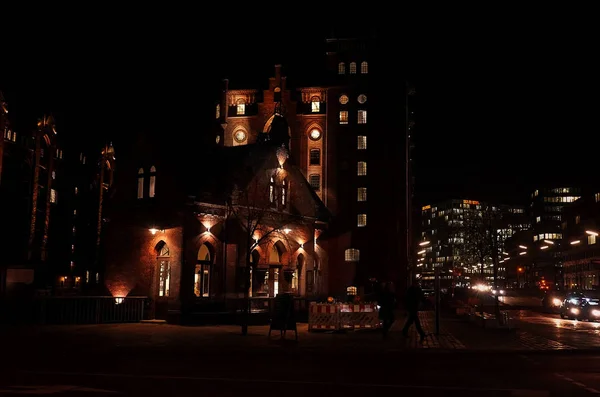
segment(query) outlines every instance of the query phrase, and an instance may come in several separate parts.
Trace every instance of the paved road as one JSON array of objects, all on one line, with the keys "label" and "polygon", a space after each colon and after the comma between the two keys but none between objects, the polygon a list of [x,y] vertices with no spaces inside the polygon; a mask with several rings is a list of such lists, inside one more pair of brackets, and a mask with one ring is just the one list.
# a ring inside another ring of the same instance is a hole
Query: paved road
[{"label": "paved road", "polygon": [[[16,331],[3,334],[3,369],[0,373],[0,395],[106,396],[111,395],[144,396],[287,396],[291,397],[323,395],[348,397],[390,393],[414,396],[530,396],[583,396],[600,394],[600,355],[578,355],[574,352],[496,352],[492,353],[468,351],[440,352],[433,350],[400,350],[395,348],[396,339],[383,340],[376,338],[359,339],[356,347],[331,342],[345,335],[329,335],[320,349],[316,348],[318,339],[301,340],[297,343],[265,342],[267,336],[259,332],[246,337],[201,328],[135,324],[136,325],[52,327]],[[360,347],[367,342],[376,352]]]}]

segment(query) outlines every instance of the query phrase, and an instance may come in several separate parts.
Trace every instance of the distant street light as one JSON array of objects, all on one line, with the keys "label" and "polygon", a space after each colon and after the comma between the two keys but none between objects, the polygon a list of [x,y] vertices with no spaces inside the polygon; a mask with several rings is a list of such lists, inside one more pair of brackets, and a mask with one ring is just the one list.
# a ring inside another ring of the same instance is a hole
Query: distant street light
[{"label": "distant street light", "polygon": [[571,241],[570,243],[571,245],[575,245],[580,244],[581,241],[579,240],[574,240],[576,241]]},{"label": "distant street light", "polygon": [[419,245],[421,246],[425,246],[430,244],[430,241],[422,241],[424,242],[420,242]]},{"label": "distant street light", "polygon": [[519,245],[519,248],[523,249],[527,249],[527,247],[523,245]]}]

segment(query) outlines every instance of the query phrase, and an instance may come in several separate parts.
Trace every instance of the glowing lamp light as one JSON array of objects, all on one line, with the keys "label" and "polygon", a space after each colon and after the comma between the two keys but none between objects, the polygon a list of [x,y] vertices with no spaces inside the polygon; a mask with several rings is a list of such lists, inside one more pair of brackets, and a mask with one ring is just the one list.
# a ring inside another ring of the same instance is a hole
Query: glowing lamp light
[{"label": "glowing lamp light", "polygon": [[124,301],[124,297],[117,297],[113,298],[115,299],[115,304],[117,304],[117,305],[122,303]]},{"label": "glowing lamp light", "polygon": [[597,236],[600,235],[596,232],[590,230],[586,230],[586,233],[593,236]]},{"label": "glowing lamp light", "polygon": [[549,240],[544,240],[544,242],[548,244],[553,245],[555,244],[553,241]]},{"label": "glowing lamp light", "polygon": [[523,252],[519,253],[519,255],[525,255],[526,253],[527,252]]},{"label": "glowing lamp light", "polygon": [[523,245],[519,245],[519,248],[523,249],[527,249],[527,247]]},{"label": "glowing lamp light", "polygon": [[291,229],[287,228],[286,228],[282,230],[286,233],[284,234],[289,234],[291,231]]},{"label": "glowing lamp light", "polygon": [[550,247],[546,245],[546,246],[539,247],[543,250],[547,249]]},{"label": "glowing lamp light", "polygon": [[425,246],[431,243],[429,242],[431,241],[424,241],[418,244],[421,246]]},{"label": "glowing lamp light", "polygon": [[152,235],[155,235],[157,233],[158,229],[154,228],[150,228],[149,230]]},{"label": "glowing lamp light", "polygon": [[574,240],[576,241],[571,241],[570,244],[572,245],[576,245],[580,243],[580,240]]},{"label": "glowing lamp light", "polygon": [[418,255],[423,254],[427,251],[426,250],[422,250],[417,253]]}]

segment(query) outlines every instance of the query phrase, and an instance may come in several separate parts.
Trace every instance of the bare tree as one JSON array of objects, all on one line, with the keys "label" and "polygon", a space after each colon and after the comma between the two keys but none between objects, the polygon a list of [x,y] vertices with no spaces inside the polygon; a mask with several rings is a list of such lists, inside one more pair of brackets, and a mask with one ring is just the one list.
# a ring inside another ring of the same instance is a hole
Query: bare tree
[{"label": "bare tree", "polygon": [[237,220],[244,236],[245,242],[244,299],[242,330],[242,335],[247,335],[249,315],[251,310],[250,299],[251,277],[251,271],[253,264],[251,258],[253,250],[276,235],[286,241],[286,246],[290,247],[287,234],[292,226],[300,223],[302,218],[285,210],[289,207],[289,182],[285,177],[285,171],[281,168],[268,170],[265,174],[250,176],[251,180],[244,189],[234,186],[228,205],[229,214]]},{"label": "bare tree", "polygon": [[[473,209],[465,210],[463,215],[462,224],[456,228],[462,237],[462,245],[460,248],[461,262],[465,265],[471,267],[477,264],[480,268],[480,274],[483,282],[485,282],[485,268],[489,266],[493,267],[493,287],[496,292],[498,289],[498,270],[499,260],[501,252],[500,248],[501,238],[499,231],[501,228],[501,214],[498,208],[482,203],[480,209]],[[499,305],[497,293],[495,295],[495,309],[497,316],[499,313]]]}]

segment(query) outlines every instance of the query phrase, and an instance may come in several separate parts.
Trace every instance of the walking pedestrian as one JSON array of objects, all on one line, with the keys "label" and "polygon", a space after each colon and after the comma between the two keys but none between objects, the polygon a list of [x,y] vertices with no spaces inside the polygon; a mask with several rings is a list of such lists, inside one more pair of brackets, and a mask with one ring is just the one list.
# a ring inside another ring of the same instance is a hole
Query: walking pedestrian
[{"label": "walking pedestrian", "polygon": [[406,301],[407,319],[402,331],[403,335],[407,337],[411,325],[414,323],[417,331],[420,336],[420,342],[423,343],[426,335],[422,328],[418,314],[420,305],[424,299],[423,291],[415,279],[412,284],[408,289],[406,295]]}]

